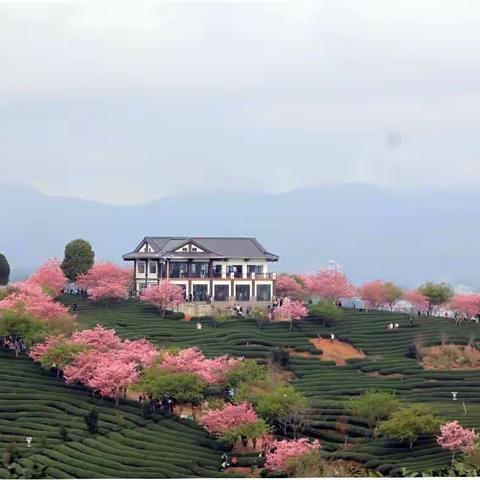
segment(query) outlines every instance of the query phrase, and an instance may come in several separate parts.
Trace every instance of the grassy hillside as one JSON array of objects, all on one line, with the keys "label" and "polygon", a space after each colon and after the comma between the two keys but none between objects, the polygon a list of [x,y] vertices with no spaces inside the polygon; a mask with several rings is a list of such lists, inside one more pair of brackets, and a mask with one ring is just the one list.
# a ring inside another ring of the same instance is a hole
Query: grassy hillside
[{"label": "grassy hillside", "polygon": [[[421,439],[412,454],[404,444],[372,438],[365,419],[350,417],[342,405],[345,400],[368,389],[395,390],[402,399],[409,402],[428,402],[435,411],[447,418],[457,419],[465,426],[480,427],[480,371],[424,371],[415,359],[406,356],[410,346],[418,341],[426,345],[440,342],[442,338],[454,343],[465,343],[480,336],[480,325],[456,326],[450,320],[422,317],[416,327],[411,328],[406,315],[384,312],[363,313],[356,311],[346,311],[338,322],[328,329],[313,319],[301,321],[290,333],[287,324],[271,324],[259,329],[256,322],[244,319],[234,320],[217,327],[205,320],[203,330],[196,330],[194,322],[162,319],[154,309],[134,300],[108,310],[77,299],[67,298],[67,302],[75,301],[79,304],[78,319],[83,326],[93,326],[97,323],[116,329],[119,335],[125,338],[145,337],[158,345],[197,346],[210,356],[226,353],[264,359],[275,346],[293,347],[298,351],[316,351],[307,339],[321,334],[328,335],[332,330],[338,338],[351,342],[367,354],[367,358],[350,362],[345,366],[339,366],[313,358],[291,357],[290,364],[296,378],[293,383],[310,398],[313,406],[313,422],[306,433],[321,440],[325,449],[333,456],[360,460],[385,472],[404,466],[414,470],[448,465],[449,455],[436,446],[433,439]],[[342,416],[347,416],[349,438],[356,446],[347,450],[340,449],[345,438],[337,432],[337,423]],[[384,328],[391,322],[398,322],[401,328],[395,333]],[[454,402],[451,395],[452,390],[458,392],[458,400]],[[467,410],[465,416],[463,402]]]},{"label": "grassy hillside", "polygon": [[[208,439],[206,433],[191,422],[166,414],[145,420],[140,409],[133,402],[115,409],[111,402],[92,399],[83,388],[67,386],[26,358],[15,359],[12,355],[0,352],[0,457],[11,442],[20,447],[21,455],[20,465],[30,467],[34,464],[49,465],[48,477],[63,478],[73,477],[82,478],[150,478],[216,476],[221,454],[216,443]],[[98,409],[100,433],[96,436],[88,433],[83,418],[93,406]],[[70,439],[66,442],[60,439],[60,426],[66,426]],[[32,447],[27,449],[25,437],[33,437]],[[0,478],[5,478],[6,472],[0,465]]]}]

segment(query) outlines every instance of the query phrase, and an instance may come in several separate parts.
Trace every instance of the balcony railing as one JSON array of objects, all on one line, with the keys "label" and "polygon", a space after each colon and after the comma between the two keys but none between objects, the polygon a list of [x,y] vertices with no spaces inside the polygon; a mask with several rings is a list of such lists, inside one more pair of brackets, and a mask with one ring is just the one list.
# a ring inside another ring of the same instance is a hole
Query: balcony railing
[{"label": "balcony railing", "polygon": [[171,279],[194,280],[216,280],[221,279],[228,280],[232,279],[239,280],[243,279],[250,280],[276,280],[276,273],[248,273],[244,277],[242,273],[227,273],[222,276],[222,274],[217,272],[213,272],[212,277],[207,274],[203,275],[188,275],[187,273],[183,274],[176,274],[168,276]]}]

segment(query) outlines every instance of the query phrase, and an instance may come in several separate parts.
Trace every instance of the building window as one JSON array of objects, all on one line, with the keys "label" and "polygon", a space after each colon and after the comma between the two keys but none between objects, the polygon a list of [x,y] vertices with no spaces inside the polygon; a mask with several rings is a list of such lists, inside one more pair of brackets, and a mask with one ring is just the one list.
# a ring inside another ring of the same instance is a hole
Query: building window
[{"label": "building window", "polygon": [[183,247],[182,250],[183,252],[187,252],[188,251],[188,247]]},{"label": "building window", "polygon": [[141,261],[137,262],[137,273],[142,275],[145,274],[145,261]]},{"label": "building window", "polygon": [[263,265],[248,265],[247,267],[249,275],[253,273],[258,274],[262,274],[263,272]]},{"label": "building window", "polygon": [[191,249],[192,252],[197,252],[197,247],[192,246]]},{"label": "building window", "polygon": [[242,278],[243,265],[228,265],[227,268],[227,274],[229,277],[232,272],[236,278]]},{"label": "building window", "polygon": [[170,263],[170,277],[173,278],[184,278],[187,276],[188,268],[188,264],[183,262],[172,262],[174,263]]},{"label": "building window", "polygon": [[208,298],[208,285],[198,285],[194,284],[193,287],[192,291],[193,297],[193,301],[206,301]]},{"label": "building window", "polygon": [[157,273],[157,264],[154,262],[150,262],[149,265],[149,273],[152,274],[156,275]]},{"label": "building window", "polygon": [[257,300],[258,301],[271,301],[271,289],[270,285],[257,285],[256,289],[257,295],[256,294]]},{"label": "building window", "polygon": [[191,276],[194,278],[204,278],[208,277],[208,270],[209,264],[207,263],[193,262],[191,265]]},{"label": "building window", "polygon": [[214,288],[214,300],[217,301],[228,301],[229,299],[229,286],[227,285],[215,285]]},{"label": "building window", "polygon": [[219,278],[222,276],[222,265],[218,264],[213,266],[213,276]]},{"label": "building window", "polygon": [[236,285],[235,294],[236,300],[239,301],[250,301],[250,285]]}]

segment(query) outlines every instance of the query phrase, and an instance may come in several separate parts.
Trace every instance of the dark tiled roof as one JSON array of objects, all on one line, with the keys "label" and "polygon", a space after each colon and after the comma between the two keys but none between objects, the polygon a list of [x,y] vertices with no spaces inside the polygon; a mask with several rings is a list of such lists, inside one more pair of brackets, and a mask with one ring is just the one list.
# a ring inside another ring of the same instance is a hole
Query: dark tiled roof
[{"label": "dark tiled roof", "polygon": [[[146,241],[156,252],[145,255],[143,252],[141,255],[156,258],[160,257],[171,258],[177,258],[197,256],[203,258],[260,258],[272,261],[278,260],[278,256],[269,252],[253,237],[149,237],[144,238],[135,251]],[[174,252],[187,243],[192,243],[206,252]],[[124,259],[133,259],[140,255],[134,251],[128,254],[124,255]]]}]

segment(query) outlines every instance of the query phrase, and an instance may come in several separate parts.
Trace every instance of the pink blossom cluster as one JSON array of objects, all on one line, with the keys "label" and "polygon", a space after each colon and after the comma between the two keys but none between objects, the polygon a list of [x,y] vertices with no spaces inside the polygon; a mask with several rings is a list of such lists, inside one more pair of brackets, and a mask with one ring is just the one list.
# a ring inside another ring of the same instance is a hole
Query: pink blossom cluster
[{"label": "pink blossom cluster", "polygon": [[44,292],[55,296],[59,295],[62,289],[64,288],[68,281],[60,266],[60,261],[56,259],[50,259],[38,268],[31,276],[28,280],[28,282],[38,285],[44,290]]},{"label": "pink blossom cluster", "polygon": [[76,355],[71,365],[66,366],[63,374],[68,384],[79,382],[104,396],[111,396],[118,399],[123,390],[131,384],[137,381],[141,369],[151,364],[158,353],[155,347],[149,342],[144,339],[122,341],[113,331],[98,325],[93,329],[75,332],[69,339],[62,335],[48,338],[41,344],[36,345],[29,354],[34,360],[39,361],[49,350],[60,342],[84,345],[89,349]]},{"label": "pink blossom cluster", "polygon": [[196,347],[184,349],[173,354],[168,351],[164,353],[161,367],[167,370],[175,372],[187,372],[195,374],[199,376],[209,384],[217,383],[223,380],[228,372],[242,361],[244,357],[231,357],[228,355],[224,355],[211,359],[206,358],[200,350]]},{"label": "pink blossom cluster", "polygon": [[48,294],[46,294],[40,286],[30,281],[25,281],[14,284],[12,293],[0,301],[0,311],[11,310],[21,310],[37,318],[45,323],[60,318],[69,318],[71,317],[67,308],[62,304],[53,300]]},{"label": "pink blossom cluster", "polygon": [[86,273],[78,277],[77,282],[78,286],[86,290],[90,298],[95,301],[110,299],[122,299],[126,297],[132,278],[132,273],[131,269],[118,266],[112,263],[107,262],[96,264]]},{"label": "pink blossom cluster", "polygon": [[377,308],[382,306],[387,303],[384,286],[386,282],[379,280],[375,280],[373,281],[364,283],[364,284],[357,288],[357,295],[366,303],[369,308]]},{"label": "pink blossom cluster", "polygon": [[417,290],[408,290],[403,293],[403,299],[412,304],[412,306],[421,311],[425,311],[428,310],[429,304],[427,297]]},{"label": "pink blossom cluster", "polygon": [[332,301],[336,301],[342,298],[349,298],[353,296],[355,292],[355,289],[344,274],[340,272],[332,270],[324,269],[313,275],[305,276],[305,284],[308,291],[313,295]]},{"label": "pink blossom cluster", "polygon": [[440,434],[437,438],[437,442],[442,448],[454,452],[468,452],[474,447],[475,443],[478,438],[478,434],[474,432],[474,430],[463,428],[456,420],[445,424],[440,427]]},{"label": "pink blossom cluster", "polygon": [[302,293],[302,288],[298,282],[295,279],[288,275],[278,275],[275,284],[275,289],[277,296],[282,297],[289,297],[294,298],[300,296]]},{"label": "pink blossom cluster", "polygon": [[163,280],[157,285],[149,287],[143,290],[140,297],[141,301],[151,304],[162,310],[175,307],[184,302],[185,298],[182,288],[174,284],[167,280]]},{"label": "pink blossom cluster", "polygon": [[66,335],[59,335],[55,336],[50,336],[45,339],[42,343],[37,344],[31,348],[28,354],[35,361],[40,361],[49,350],[54,347],[60,343],[67,341]]},{"label": "pink blossom cluster", "polygon": [[209,433],[220,435],[228,431],[236,428],[242,425],[256,422],[258,418],[257,414],[251,404],[244,402],[237,405],[229,404],[220,409],[209,410],[201,420],[201,423]]},{"label": "pink blossom cluster", "polygon": [[454,296],[448,305],[448,308],[456,312],[461,316],[467,319],[474,317],[480,314],[480,294],[459,294]]},{"label": "pink blossom cluster", "polygon": [[297,440],[278,440],[274,441],[269,445],[266,458],[265,468],[271,471],[281,471],[285,468],[288,461],[297,458],[301,457],[312,450],[316,450],[320,448],[320,444],[317,439],[310,443],[305,437]]},{"label": "pink blossom cluster", "polygon": [[298,320],[307,316],[308,312],[307,308],[299,301],[295,301],[288,298],[285,298],[282,304],[274,309],[274,313],[276,317],[281,320],[287,321],[291,321]]}]

